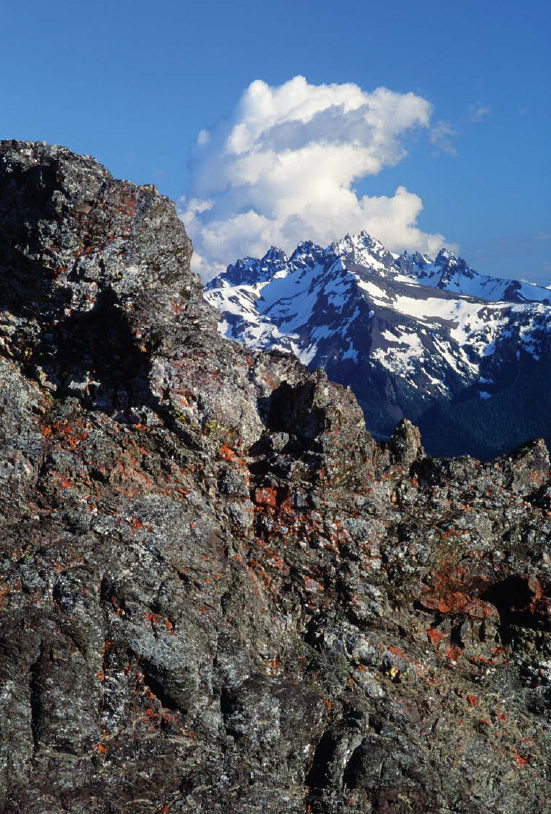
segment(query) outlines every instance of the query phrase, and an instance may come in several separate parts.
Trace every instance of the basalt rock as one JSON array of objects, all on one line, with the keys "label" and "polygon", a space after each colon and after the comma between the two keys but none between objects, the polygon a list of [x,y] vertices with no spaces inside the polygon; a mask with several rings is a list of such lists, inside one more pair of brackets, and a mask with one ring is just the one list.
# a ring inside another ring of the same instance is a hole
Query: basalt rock
[{"label": "basalt rock", "polygon": [[549,612],[551,487],[546,447],[538,442],[490,463],[425,458],[417,430],[404,421],[386,447],[373,443],[353,395],[284,354],[255,354],[218,336],[215,313],[201,300],[200,284],[189,268],[191,246],[170,202],[151,188],[114,180],[95,160],[44,144],[0,142],[0,168],[0,810],[22,814],[107,813],[366,812],[373,814],[521,814],[549,811],[549,707],[551,699],[551,622]]}]

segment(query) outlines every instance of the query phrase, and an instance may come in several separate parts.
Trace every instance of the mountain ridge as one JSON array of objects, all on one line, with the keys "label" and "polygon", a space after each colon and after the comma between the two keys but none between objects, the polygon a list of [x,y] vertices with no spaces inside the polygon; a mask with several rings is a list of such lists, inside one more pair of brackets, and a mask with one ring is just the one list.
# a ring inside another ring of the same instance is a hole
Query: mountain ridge
[{"label": "mountain ridge", "polygon": [[[259,260],[245,257],[205,286],[205,298],[222,313],[221,333],[257,349],[276,349],[293,353],[310,368],[323,367],[334,380],[352,387],[363,407],[369,429],[379,438],[389,437],[394,422],[404,416],[420,424],[433,454],[472,454],[486,458],[512,448],[518,440],[505,436],[490,448],[458,436],[458,443],[451,449],[431,434],[431,420],[424,417],[431,410],[477,398],[499,402],[501,390],[534,361],[549,359],[551,330],[551,292],[545,287],[479,274],[448,250],[442,249],[434,259],[417,253],[396,255],[365,233],[346,237],[324,249],[306,240],[288,257],[274,246]],[[549,435],[549,430],[537,424],[531,435]]]}]

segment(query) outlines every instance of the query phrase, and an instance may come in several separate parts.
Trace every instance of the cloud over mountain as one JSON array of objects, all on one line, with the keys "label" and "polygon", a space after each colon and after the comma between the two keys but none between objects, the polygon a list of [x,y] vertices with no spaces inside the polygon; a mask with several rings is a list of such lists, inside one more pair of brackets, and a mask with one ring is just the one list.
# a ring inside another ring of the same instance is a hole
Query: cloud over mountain
[{"label": "cloud over mountain", "polygon": [[343,233],[367,230],[394,250],[434,251],[445,242],[442,235],[422,233],[416,222],[423,205],[420,197],[400,185],[392,196],[359,196],[353,187],[358,181],[395,165],[407,155],[404,141],[410,130],[429,127],[431,106],[425,99],[412,93],[397,93],[382,87],[368,93],[354,84],[311,85],[299,75],[277,88],[256,79],[245,91],[233,113],[209,131],[200,131],[191,159],[192,173],[189,194],[181,200],[180,214],[195,245],[195,267],[208,280],[237,257],[247,255],[261,256],[271,243],[288,250],[301,240],[311,239],[324,246]]}]

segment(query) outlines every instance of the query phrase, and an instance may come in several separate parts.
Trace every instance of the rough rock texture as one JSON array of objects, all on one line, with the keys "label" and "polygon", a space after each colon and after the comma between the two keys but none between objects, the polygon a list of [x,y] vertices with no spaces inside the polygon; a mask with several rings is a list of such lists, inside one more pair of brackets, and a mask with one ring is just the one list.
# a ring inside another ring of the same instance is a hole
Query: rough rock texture
[{"label": "rough rock texture", "polygon": [[386,448],[373,443],[352,393],[305,369],[287,355],[256,355],[218,337],[215,314],[201,301],[199,281],[189,272],[190,244],[170,202],[153,189],[114,180],[95,160],[42,144],[0,142],[0,570],[0,810],[25,814],[288,812],[394,814],[519,814],[550,811],[551,785],[548,772],[551,641],[549,606],[551,487],[547,449],[538,441],[492,463],[425,458],[418,432],[404,420]]}]

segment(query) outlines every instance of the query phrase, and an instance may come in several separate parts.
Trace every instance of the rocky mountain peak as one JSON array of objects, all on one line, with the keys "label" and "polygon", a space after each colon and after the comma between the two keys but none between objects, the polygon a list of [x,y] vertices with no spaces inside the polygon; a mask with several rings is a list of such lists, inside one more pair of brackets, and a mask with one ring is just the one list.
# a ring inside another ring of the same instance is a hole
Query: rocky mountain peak
[{"label": "rocky mountain peak", "polygon": [[262,263],[271,262],[287,262],[287,257],[284,251],[279,248],[272,246],[266,253],[262,259]]},{"label": "rocky mountain peak", "polygon": [[[175,213],[174,206],[152,186],[138,187],[127,182],[115,181],[98,162],[87,156],[76,156],[64,148],[24,142],[0,141],[0,290],[6,323],[2,338],[5,354],[33,369],[34,376],[55,393],[82,393],[93,380],[96,399],[115,404],[114,383],[136,373],[150,348],[168,344],[170,331],[185,330],[188,311],[212,323],[210,312],[201,302],[201,281],[188,269],[192,247]],[[73,349],[81,341],[88,350],[78,359]]]},{"label": "rocky mountain peak", "polygon": [[318,263],[324,254],[324,249],[311,241],[302,241],[297,246],[290,258],[290,263],[299,266],[306,267],[304,266],[312,267]]},{"label": "rocky mountain peak", "polygon": [[439,266],[450,265],[454,265],[458,263],[458,259],[449,249],[445,248],[441,248],[437,254],[434,261],[435,265]]},{"label": "rocky mountain peak", "polygon": [[374,264],[381,268],[388,268],[394,263],[394,256],[385,248],[381,242],[374,238],[365,231],[363,231],[356,235],[347,234],[342,240],[336,241],[329,246],[327,252],[341,258],[344,262],[361,265]]}]

